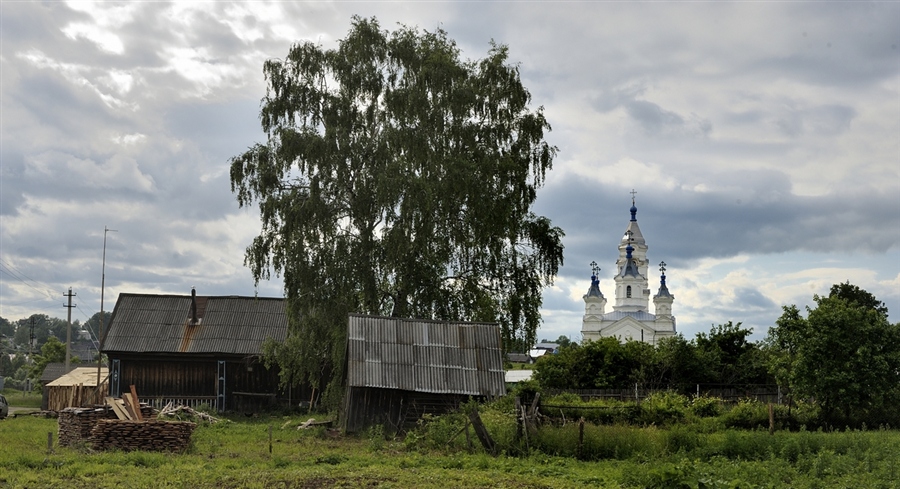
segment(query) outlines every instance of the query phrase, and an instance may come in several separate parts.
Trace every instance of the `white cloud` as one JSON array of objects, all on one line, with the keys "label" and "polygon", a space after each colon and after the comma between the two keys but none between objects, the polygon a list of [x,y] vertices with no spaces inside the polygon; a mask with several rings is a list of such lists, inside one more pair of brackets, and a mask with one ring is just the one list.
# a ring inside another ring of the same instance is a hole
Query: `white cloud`
[{"label": "white cloud", "polygon": [[74,23],[68,25],[62,30],[65,35],[71,39],[84,38],[92,42],[105,51],[115,54],[122,54],[124,51],[124,46],[120,38],[116,35],[108,31],[103,30],[100,26],[80,23]]}]

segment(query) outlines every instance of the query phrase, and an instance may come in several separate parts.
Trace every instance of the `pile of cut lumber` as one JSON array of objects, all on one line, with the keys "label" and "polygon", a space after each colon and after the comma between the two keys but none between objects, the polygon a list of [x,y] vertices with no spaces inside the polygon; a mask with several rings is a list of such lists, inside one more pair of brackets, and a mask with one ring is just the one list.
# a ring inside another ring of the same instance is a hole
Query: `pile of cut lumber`
[{"label": "pile of cut lumber", "polygon": [[104,419],[98,421],[92,429],[89,440],[95,450],[104,450],[113,448],[128,451],[136,450],[153,451],[184,451],[190,443],[191,435],[197,424],[189,422],[174,422],[154,420],[149,420],[141,422],[113,419]]},{"label": "pile of cut lumber", "polygon": [[[70,446],[86,440],[90,437],[93,428],[99,420],[110,419],[117,419],[117,414],[108,406],[94,408],[66,408],[58,412],[58,443],[62,446]],[[154,409],[147,405],[141,405],[140,410],[144,419],[153,419],[155,415]]]},{"label": "pile of cut lumber", "polygon": [[106,397],[106,404],[112,408],[118,419],[123,420],[143,421],[144,417],[142,411],[143,406],[139,401],[135,386],[131,384],[130,391],[123,393],[122,398],[118,399],[111,397]]},{"label": "pile of cut lumber", "polygon": [[111,414],[107,409],[101,408],[96,409],[76,408],[66,408],[59,412],[58,421],[58,443],[62,446],[68,446],[76,444],[88,438],[95,424],[101,419],[108,419]]}]

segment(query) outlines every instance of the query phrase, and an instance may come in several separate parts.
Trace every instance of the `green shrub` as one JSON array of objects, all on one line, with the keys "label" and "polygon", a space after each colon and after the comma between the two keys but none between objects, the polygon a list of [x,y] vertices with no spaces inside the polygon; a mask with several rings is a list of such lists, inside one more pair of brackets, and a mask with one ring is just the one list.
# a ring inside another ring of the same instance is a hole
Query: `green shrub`
[{"label": "green shrub", "polygon": [[693,397],[690,402],[689,409],[690,413],[698,417],[713,417],[720,416],[723,411],[723,403],[722,399],[715,397],[700,396],[698,397]]},{"label": "green shrub", "polygon": [[747,429],[768,428],[769,424],[769,419],[767,405],[754,400],[745,399],[740,401],[724,414],[723,420],[726,427]]},{"label": "green shrub", "polygon": [[465,437],[459,434],[466,422],[466,415],[460,412],[442,415],[437,417],[429,414],[424,415],[417,423],[416,428],[407,431],[404,441],[406,447],[413,450],[422,449],[445,450],[453,448],[455,444],[459,444],[461,436],[464,443]]},{"label": "green shrub", "polygon": [[645,425],[652,425],[663,426],[678,422],[684,419],[688,411],[689,400],[686,396],[673,392],[670,391],[651,394],[640,405],[640,412],[638,422]]},{"label": "green shrub", "polygon": [[517,383],[508,394],[506,397],[514,398],[518,397],[524,401],[530,402],[533,399],[537,393],[541,391],[540,385],[534,378]]}]

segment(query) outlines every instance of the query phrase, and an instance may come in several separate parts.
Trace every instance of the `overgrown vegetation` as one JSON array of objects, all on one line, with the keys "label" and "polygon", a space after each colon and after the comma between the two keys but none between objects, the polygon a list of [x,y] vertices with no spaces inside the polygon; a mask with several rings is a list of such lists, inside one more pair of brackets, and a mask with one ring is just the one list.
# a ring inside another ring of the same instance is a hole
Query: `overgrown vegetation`
[{"label": "overgrown vegetation", "polygon": [[[627,389],[637,385],[644,389],[669,389],[682,394],[692,393],[696,387],[747,387],[761,384],[778,385],[786,396],[789,411],[795,406],[807,413],[811,403],[816,409],[816,420],[799,420],[800,424],[810,422],[836,427],[887,424],[900,426],[900,354],[900,325],[888,322],[887,308],[870,293],[848,282],[832,286],[827,297],[814,296],[815,307],[808,307],[804,318],[796,306],[784,306],[784,312],[762,342],[750,342],[751,330],[730,322],[712,327],[709,333],[699,333],[691,341],[680,335],[660,340],[655,346],[633,340],[621,344],[615,337],[561,347],[558,354],[541,356],[535,366],[533,375],[539,389]],[[753,407],[739,406],[732,416],[734,426],[749,425]]]},{"label": "overgrown vegetation", "polygon": [[[380,487],[463,488],[486,487],[540,488],[585,487],[662,488],[826,487],[888,488],[900,485],[900,432],[886,429],[834,431],[803,429],[795,432],[727,427],[729,416],[757,415],[759,407],[748,401],[729,409],[714,399],[697,400],[671,393],[649,399],[621,416],[632,416],[633,424],[586,421],[579,449],[578,410],[553,420],[518,438],[511,396],[479,407],[481,417],[502,452],[496,458],[486,454],[473,434],[466,438],[466,417],[460,413],[427,418],[403,437],[386,439],[383,431],[375,429],[356,437],[342,436],[324,428],[297,430],[299,420],[287,417],[237,418],[217,424],[200,423],[185,454],[107,452],[93,453],[85,446],[47,450],[47,433],[56,433],[56,420],[26,417],[0,421],[0,487],[121,487],[123,470],[128,470],[128,487]],[[616,402],[592,401],[580,406],[584,413],[597,412],[588,407],[616,407]],[[577,403],[570,395],[546,399],[546,403]],[[269,450],[269,429],[273,432],[271,454]]]},{"label": "overgrown vegetation", "polygon": [[714,327],[708,333],[700,333],[690,341],[679,335],[663,339],[655,346],[638,341],[619,342],[617,338],[607,337],[581,344],[573,343],[560,348],[559,354],[542,356],[536,364],[534,377],[542,387],[561,389],[629,388],[637,384],[647,389],[672,389],[685,393],[691,392],[697,384],[712,385],[774,384],[774,377],[768,373],[765,352],[760,344],[748,340],[753,331],[737,323],[728,322]]}]

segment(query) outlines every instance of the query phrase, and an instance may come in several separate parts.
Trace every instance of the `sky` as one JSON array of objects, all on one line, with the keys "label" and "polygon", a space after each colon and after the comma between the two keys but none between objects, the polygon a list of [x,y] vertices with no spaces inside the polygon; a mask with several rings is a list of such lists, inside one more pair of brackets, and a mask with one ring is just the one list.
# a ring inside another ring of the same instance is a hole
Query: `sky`
[{"label": "sky", "polygon": [[[70,287],[75,294],[72,319],[83,322],[102,308],[111,312],[119,293],[190,294],[283,297],[280,279],[255,284],[243,261],[244,250],[261,229],[257,207],[240,209],[229,182],[229,160],[265,138],[257,118],[266,87],[261,68],[265,60],[284,57],[293,43],[309,40],[331,49],[349,31],[352,16],[376,17],[383,29],[394,30],[400,24],[427,30],[444,29],[469,60],[485,57],[492,40],[506,45],[536,108],[541,106],[552,127],[545,140],[560,149],[534,209],[565,231],[565,263],[553,285],[545,290],[539,339],[579,338],[593,260],[600,266],[600,289],[612,301],[617,246],[630,218],[632,189],[651,264],[664,261],[678,331],[688,338],[731,320],[753,329],[753,340],[761,340],[787,304],[806,306],[836,283],[851,281],[886,303],[892,323],[900,321],[900,2],[544,2],[488,1],[452,2],[28,2],[0,1],[0,317],[14,321],[37,313],[65,319],[64,295]],[[655,294],[660,279],[654,274],[649,281]]]}]

